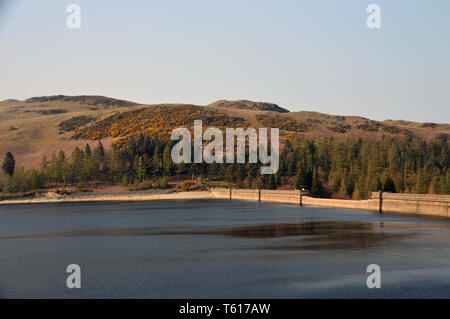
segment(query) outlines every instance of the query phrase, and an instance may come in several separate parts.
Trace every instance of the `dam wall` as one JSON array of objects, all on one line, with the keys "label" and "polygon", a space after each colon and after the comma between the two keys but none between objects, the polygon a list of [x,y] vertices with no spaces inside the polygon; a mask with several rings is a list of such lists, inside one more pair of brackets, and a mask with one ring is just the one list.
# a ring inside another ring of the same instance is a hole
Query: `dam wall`
[{"label": "dam wall", "polygon": [[370,200],[380,202],[381,200],[382,211],[386,212],[433,216],[450,218],[449,212],[450,200],[450,195],[432,195],[410,194],[401,194],[383,193],[380,200],[380,193],[373,192]]},{"label": "dam wall", "polygon": [[430,195],[402,194],[382,193],[380,198],[379,192],[373,192],[370,199],[366,200],[351,200],[329,199],[315,198],[303,195],[301,197],[299,191],[291,190],[268,190],[246,189],[234,189],[216,188],[211,191],[215,198],[245,200],[247,201],[283,203],[307,206],[326,207],[356,209],[375,211],[379,212],[441,217],[449,218],[450,195]]}]

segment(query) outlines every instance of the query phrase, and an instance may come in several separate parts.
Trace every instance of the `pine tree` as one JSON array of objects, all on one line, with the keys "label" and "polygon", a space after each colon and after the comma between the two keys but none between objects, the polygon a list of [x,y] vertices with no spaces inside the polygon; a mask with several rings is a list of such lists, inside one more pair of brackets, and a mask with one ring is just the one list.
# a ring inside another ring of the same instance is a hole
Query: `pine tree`
[{"label": "pine tree", "polygon": [[2,169],[7,175],[12,176],[14,175],[15,169],[15,160],[13,156],[10,152],[8,152],[5,157],[2,167]]},{"label": "pine tree", "polygon": [[69,176],[70,176],[70,169],[65,156],[65,153],[61,150],[59,154],[57,159],[58,165],[60,172],[60,176],[59,176],[61,180],[64,184],[65,185]]},{"label": "pine tree", "polygon": [[418,174],[417,177],[416,187],[415,188],[417,193],[419,194],[423,194],[427,193],[428,189],[428,186],[426,174],[424,171],[424,169],[420,169]]},{"label": "pine tree", "polygon": [[173,168],[173,164],[171,156],[171,149],[168,144],[167,144],[164,149],[163,154],[163,160],[164,174],[167,176],[171,175]]},{"label": "pine tree", "polygon": [[394,181],[393,182],[392,178],[388,177],[385,182],[383,187],[383,191],[385,192],[396,193],[396,189]]},{"label": "pine tree", "polygon": [[248,189],[251,189],[253,186],[253,179],[251,175],[252,174],[247,174],[249,175],[245,178],[244,183],[244,187]]},{"label": "pine tree", "polygon": [[72,164],[71,162],[72,172],[75,180],[76,179],[81,180],[82,178],[82,173],[84,157],[84,154],[77,146],[72,153]]},{"label": "pine tree", "polygon": [[231,185],[234,181],[235,180],[234,175],[234,166],[231,164],[227,164],[226,169],[226,181]]},{"label": "pine tree", "polygon": [[436,176],[434,176],[431,182],[428,190],[428,194],[438,194],[441,187],[440,186],[439,178]]},{"label": "pine tree", "polygon": [[353,186],[351,182],[349,182],[349,178],[345,175],[342,179],[340,185],[339,194],[346,196],[352,196],[353,194]]},{"label": "pine tree", "polygon": [[139,182],[143,182],[143,181],[145,177],[145,169],[143,161],[143,157],[142,156],[138,156],[140,157],[136,158],[137,161],[136,166],[138,167],[135,167],[139,181]]},{"label": "pine tree", "polygon": [[152,164],[151,164],[153,171],[156,176],[158,176],[160,172],[161,163],[160,156],[159,156],[157,147],[155,147],[155,151],[153,156],[152,159]]},{"label": "pine tree", "polygon": [[323,186],[318,175],[317,170],[314,170],[314,171],[310,193],[312,197],[319,197],[319,198],[324,196],[324,191]]},{"label": "pine tree", "polygon": [[306,189],[310,189],[311,187],[311,173],[305,169],[304,168],[300,168],[297,172],[297,173],[294,180],[295,186],[295,188],[300,190],[304,188]]},{"label": "pine tree", "polygon": [[90,148],[86,147],[85,155],[84,157],[82,173],[83,179],[88,179],[86,180],[90,181],[94,180],[99,177],[100,169],[100,162],[98,158],[96,156],[92,156],[92,153],[90,153]]},{"label": "pine tree", "polygon": [[376,186],[375,191],[382,191],[383,189],[383,185],[379,176],[377,176]]},{"label": "pine tree", "polygon": [[443,175],[442,179],[440,193],[440,194],[445,195],[450,195],[450,171],[449,169],[447,173],[444,177]]},{"label": "pine tree", "polygon": [[356,183],[354,193],[353,191],[352,198],[356,200],[362,199],[362,195],[361,195],[359,183]]},{"label": "pine tree", "polygon": [[274,174],[271,174],[269,177],[268,184],[267,188],[271,190],[276,190],[277,188]]},{"label": "pine tree", "polygon": [[294,181],[295,187],[296,189],[300,190],[305,187],[305,182],[304,173],[302,169],[299,169],[296,174],[295,177]]},{"label": "pine tree", "polygon": [[101,142],[101,140],[99,140],[99,142],[98,147],[94,150],[94,154],[98,159],[100,162],[104,162],[105,160],[105,151],[103,146]]},{"label": "pine tree", "polygon": [[87,143],[85,147],[85,155],[86,159],[89,159],[90,158],[92,154],[91,149],[89,144]]}]

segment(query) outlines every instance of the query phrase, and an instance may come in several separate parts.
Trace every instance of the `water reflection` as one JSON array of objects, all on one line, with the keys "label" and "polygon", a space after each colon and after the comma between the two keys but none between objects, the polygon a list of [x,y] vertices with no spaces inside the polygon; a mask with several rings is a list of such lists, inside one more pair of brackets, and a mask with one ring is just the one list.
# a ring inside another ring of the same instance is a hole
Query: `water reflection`
[{"label": "water reflection", "polygon": [[373,247],[381,244],[388,245],[393,241],[419,235],[419,232],[387,232],[380,229],[382,227],[389,227],[385,224],[380,226],[380,223],[360,222],[327,221],[329,222],[307,222],[299,224],[275,224],[259,226],[244,227],[221,232],[221,234],[230,236],[254,238],[273,238],[292,237],[291,240],[285,241],[271,245],[270,243],[264,247],[267,249],[288,250],[325,250],[348,249],[363,249]]},{"label": "water reflection", "polygon": [[299,223],[278,223],[240,226],[229,226],[225,227],[213,226],[206,227],[192,226],[170,227],[112,228],[54,232],[0,237],[0,240],[46,238],[81,237],[130,236],[159,236],[192,235],[228,236],[240,238],[255,239],[270,239],[283,238],[288,239],[274,245],[272,241],[268,240],[264,249],[301,249],[316,250],[323,249],[327,250],[340,249],[363,249],[382,244],[386,245],[390,242],[422,234],[427,230],[432,231],[433,229],[448,228],[448,225],[425,223],[373,222],[353,222],[336,220],[334,221],[306,221]]},{"label": "water reflection", "polygon": [[372,231],[374,227],[373,223],[353,222],[328,221],[326,222],[306,222],[295,224],[287,223],[249,226],[236,228],[219,232],[221,234],[239,237],[258,238],[275,238],[297,236],[336,236],[351,232],[363,232]]}]

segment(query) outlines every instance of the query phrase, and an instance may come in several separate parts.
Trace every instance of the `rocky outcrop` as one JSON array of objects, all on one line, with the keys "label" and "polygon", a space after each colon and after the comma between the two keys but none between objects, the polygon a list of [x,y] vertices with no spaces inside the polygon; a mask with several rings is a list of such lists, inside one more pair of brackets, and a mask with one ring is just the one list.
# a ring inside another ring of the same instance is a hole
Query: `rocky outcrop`
[{"label": "rocky outcrop", "polygon": [[220,100],[207,106],[212,107],[226,108],[247,109],[252,110],[271,111],[281,113],[289,113],[290,111],[286,109],[282,108],[276,104],[264,102],[255,102],[246,100],[228,101],[224,100]]}]

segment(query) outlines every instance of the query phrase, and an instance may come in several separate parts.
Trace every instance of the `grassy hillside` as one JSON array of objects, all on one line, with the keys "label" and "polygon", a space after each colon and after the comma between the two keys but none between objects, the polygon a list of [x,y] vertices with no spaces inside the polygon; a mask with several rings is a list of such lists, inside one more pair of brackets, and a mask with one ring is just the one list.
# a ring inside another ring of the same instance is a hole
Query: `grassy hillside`
[{"label": "grassy hillside", "polygon": [[107,149],[111,143],[134,137],[140,134],[166,136],[176,127],[192,127],[194,119],[203,119],[204,126],[227,127],[267,127],[280,128],[282,139],[293,139],[304,136],[311,138],[327,136],[337,138],[358,137],[362,138],[388,136],[415,137],[425,140],[444,134],[450,135],[450,124],[419,123],[404,121],[393,121],[389,120],[380,122],[356,116],[339,116],[310,112],[291,112],[271,103],[244,101],[220,101],[204,106],[174,104],[146,105],[99,96],[53,96],[49,97],[35,97],[24,101],[10,100],[0,102],[0,157],[8,151],[12,152],[16,158],[18,166],[32,167],[38,166],[43,156],[49,157],[62,149],[69,155],[76,146],[82,146],[88,141],[92,142],[100,138]]},{"label": "grassy hillside", "polygon": [[[9,100],[0,102],[0,156],[8,151],[12,152],[15,156],[19,166],[31,167],[39,165],[43,155],[49,156],[62,149],[69,153],[77,146],[83,145],[84,142],[71,139],[75,130],[83,126],[82,120],[78,125],[66,126],[60,124],[81,117],[87,117],[97,121],[116,113],[125,112],[140,107],[134,103],[101,97],[88,99],[84,97],[73,97],[69,98],[61,96],[59,97],[51,97],[33,98],[23,101]],[[111,144],[107,140],[106,145]]]}]

